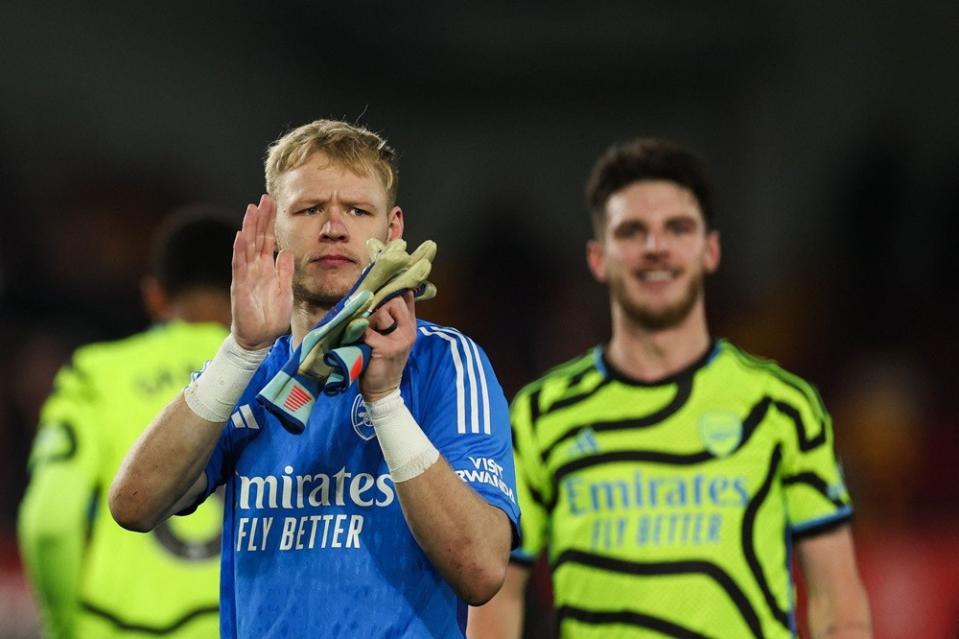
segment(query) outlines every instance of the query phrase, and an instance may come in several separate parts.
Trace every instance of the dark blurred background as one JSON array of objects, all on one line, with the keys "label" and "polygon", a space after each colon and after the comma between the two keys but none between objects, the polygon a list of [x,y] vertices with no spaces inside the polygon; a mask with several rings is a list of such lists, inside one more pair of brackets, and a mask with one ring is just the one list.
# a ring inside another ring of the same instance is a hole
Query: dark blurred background
[{"label": "dark blurred background", "polygon": [[3,2],[0,9],[0,375],[0,637],[35,637],[35,612],[16,557],[15,514],[27,477],[25,464],[39,409],[55,372],[79,343],[125,336],[146,326],[137,291],[149,237],[166,210],[201,200],[242,210],[262,192],[264,147],[288,128],[322,116],[358,121],[384,133],[400,152],[400,194],[411,242],[433,237],[441,247],[435,270],[441,297],[420,308],[421,316],[459,326],[486,348],[509,396],[528,380],[609,335],[605,291],[590,281],[582,260],[589,227],[581,192],[593,159],[612,141],[646,134],[678,139],[706,156],[716,177],[724,263],[707,290],[714,331],[808,378],[820,388],[835,418],[837,439],[857,508],[856,534],[879,637],[959,637],[959,440],[956,252],[959,212],[959,4],[949,1],[872,3],[649,1],[519,3],[327,2],[288,1],[271,3]]}]

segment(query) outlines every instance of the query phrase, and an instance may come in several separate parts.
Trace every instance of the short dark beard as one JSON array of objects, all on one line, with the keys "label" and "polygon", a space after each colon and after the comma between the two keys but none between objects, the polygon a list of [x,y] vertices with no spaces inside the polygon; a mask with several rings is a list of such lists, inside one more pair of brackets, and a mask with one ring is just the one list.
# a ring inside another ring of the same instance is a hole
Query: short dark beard
[{"label": "short dark beard", "polygon": [[327,295],[310,291],[298,282],[293,282],[293,296],[296,303],[312,307],[325,308],[331,308],[338,302],[340,298],[333,298]]},{"label": "short dark beard", "polygon": [[315,308],[330,309],[342,298],[342,295],[338,295],[327,290],[319,291],[310,290],[304,283],[305,278],[299,272],[295,272],[293,277],[292,288],[293,296],[295,304],[300,304]]},{"label": "short dark beard", "polygon": [[659,331],[669,329],[678,325],[688,317],[703,293],[703,277],[702,274],[691,280],[682,299],[677,304],[664,309],[656,310],[637,304],[633,304],[627,294],[621,279],[610,282],[610,291],[612,296],[618,303],[630,320],[642,328],[649,331]]}]

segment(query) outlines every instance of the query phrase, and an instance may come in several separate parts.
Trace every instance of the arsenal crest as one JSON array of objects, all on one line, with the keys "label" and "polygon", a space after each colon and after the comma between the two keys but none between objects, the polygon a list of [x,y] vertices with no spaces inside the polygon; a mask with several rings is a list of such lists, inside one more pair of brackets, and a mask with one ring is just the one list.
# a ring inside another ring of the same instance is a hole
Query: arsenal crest
[{"label": "arsenal crest", "polygon": [[724,457],[735,451],[741,442],[743,433],[742,421],[737,414],[730,412],[708,412],[701,416],[699,422],[701,439],[706,450],[717,457]]},{"label": "arsenal crest", "polygon": [[354,430],[358,436],[364,440],[368,441],[375,437],[376,433],[368,415],[366,407],[363,401],[362,396],[358,393],[353,403],[351,411],[351,420]]}]

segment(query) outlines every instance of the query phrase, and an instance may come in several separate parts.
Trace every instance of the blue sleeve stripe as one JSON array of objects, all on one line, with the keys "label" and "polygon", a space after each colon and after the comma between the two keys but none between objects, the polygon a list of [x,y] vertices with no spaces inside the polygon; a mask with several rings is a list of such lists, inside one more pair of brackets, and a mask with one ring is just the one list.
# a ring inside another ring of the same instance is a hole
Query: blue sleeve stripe
[{"label": "blue sleeve stripe", "polygon": [[[457,408],[457,432],[461,434],[472,433],[477,434],[481,432],[480,398],[482,401],[482,433],[491,434],[488,388],[485,371],[476,345],[464,335],[452,329],[436,327],[420,327],[421,334],[439,337],[448,343],[456,376]],[[467,411],[466,393],[467,385],[469,392],[469,406]],[[467,424],[467,412],[469,415],[469,428]]]},{"label": "blue sleeve stripe", "polygon": [[800,534],[811,529],[828,524],[832,522],[850,517],[852,514],[852,509],[850,505],[845,505],[834,512],[824,516],[798,523],[791,526],[791,531],[795,534]]},{"label": "blue sleeve stripe", "polygon": [[526,565],[532,565],[538,557],[532,555],[521,548],[516,548],[511,553],[510,559],[517,561]]}]

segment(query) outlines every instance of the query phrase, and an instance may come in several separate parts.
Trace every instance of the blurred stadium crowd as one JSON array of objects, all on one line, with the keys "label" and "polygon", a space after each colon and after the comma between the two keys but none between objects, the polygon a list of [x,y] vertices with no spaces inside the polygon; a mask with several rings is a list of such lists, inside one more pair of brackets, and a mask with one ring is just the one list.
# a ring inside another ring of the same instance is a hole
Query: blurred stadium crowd
[{"label": "blurred stadium crowd", "polygon": [[[144,17],[134,8],[110,17],[120,27],[63,12],[39,17],[24,5],[0,20],[5,85],[0,91],[0,390],[0,639],[24,639],[37,633],[34,609],[18,558],[14,518],[27,481],[26,461],[41,407],[56,372],[79,344],[129,335],[147,326],[138,295],[151,235],[167,211],[202,199],[233,208],[239,225],[243,200],[258,197],[261,149],[290,122],[369,111],[361,121],[383,132],[401,151],[400,203],[408,203],[410,242],[436,238],[440,252],[433,272],[440,296],[420,310],[425,318],[459,327],[485,348],[509,397],[532,378],[608,337],[606,295],[589,277],[581,256],[589,228],[581,193],[589,162],[613,139],[651,133],[690,141],[715,168],[725,263],[707,285],[711,331],[816,383],[834,419],[837,444],[854,502],[857,553],[870,596],[877,638],[959,636],[959,344],[959,298],[954,275],[959,272],[959,133],[955,128],[956,85],[945,81],[959,60],[954,44],[955,4],[932,2],[928,12],[899,7],[883,13],[841,9],[827,19],[800,3],[778,12],[739,2],[729,9],[624,3],[587,34],[579,28],[586,8],[560,2],[550,22],[537,12],[514,10],[511,37],[493,10],[415,20],[394,7],[381,16],[365,6],[320,10],[291,2],[281,11],[232,8],[223,28],[217,9],[172,10],[151,33],[173,33],[183,23],[189,42],[176,44],[134,28]],[[393,34],[345,56],[349,30],[317,44],[307,25],[328,17],[350,25],[381,18]],[[285,36],[270,47],[299,58],[255,60],[236,48],[258,36],[259,25]],[[111,36],[79,47],[87,57],[74,57],[67,43],[76,18]],[[276,95],[261,96],[269,79],[293,108],[275,107]],[[112,45],[129,54],[108,74],[94,73],[117,54]],[[225,79],[222,60],[240,60],[237,83]],[[549,595],[543,582],[530,605],[542,610]],[[455,39],[439,24],[446,18],[463,30]],[[162,59],[152,75],[142,69]]]},{"label": "blurred stadium crowd", "polygon": [[[854,256],[828,280],[798,273],[759,298],[749,298],[725,281],[711,282],[706,291],[714,308],[713,331],[817,382],[834,417],[838,446],[856,506],[855,528],[862,569],[872,598],[878,636],[901,637],[891,624],[929,623],[930,635],[958,629],[959,515],[955,507],[955,460],[959,458],[959,413],[952,399],[959,394],[959,380],[952,369],[959,354],[953,332],[959,310],[949,292],[956,258],[943,251],[937,289],[944,294],[920,306],[913,305],[879,245],[896,243],[883,228],[870,228],[867,220],[888,197],[874,194],[875,202],[865,203],[863,195],[896,184],[882,164],[835,205],[850,218],[861,217],[847,237]],[[113,181],[75,185],[49,210],[8,218],[16,232],[4,234],[0,367],[7,382],[0,390],[0,448],[3,452],[0,503],[0,591],[7,636],[29,636],[33,609],[19,569],[14,531],[16,512],[27,478],[26,461],[39,410],[57,370],[80,343],[129,335],[147,325],[139,300],[139,276],[144,272],[149,238],[167,209],[186,203],[156,184]],[[509,396],[546,368],[604,339],[607,323],[602,290],[582,273],[566,272],[531,238],[515,233],[502,234],[494,226],[473,241],[469,253],[446,257],[435,272],[441,295],[420,311],[430,319],[462,327],[485,346]],[[495,204],[499,215],[521,214]],[[13,630],[17,618],[25,629]]]}]

